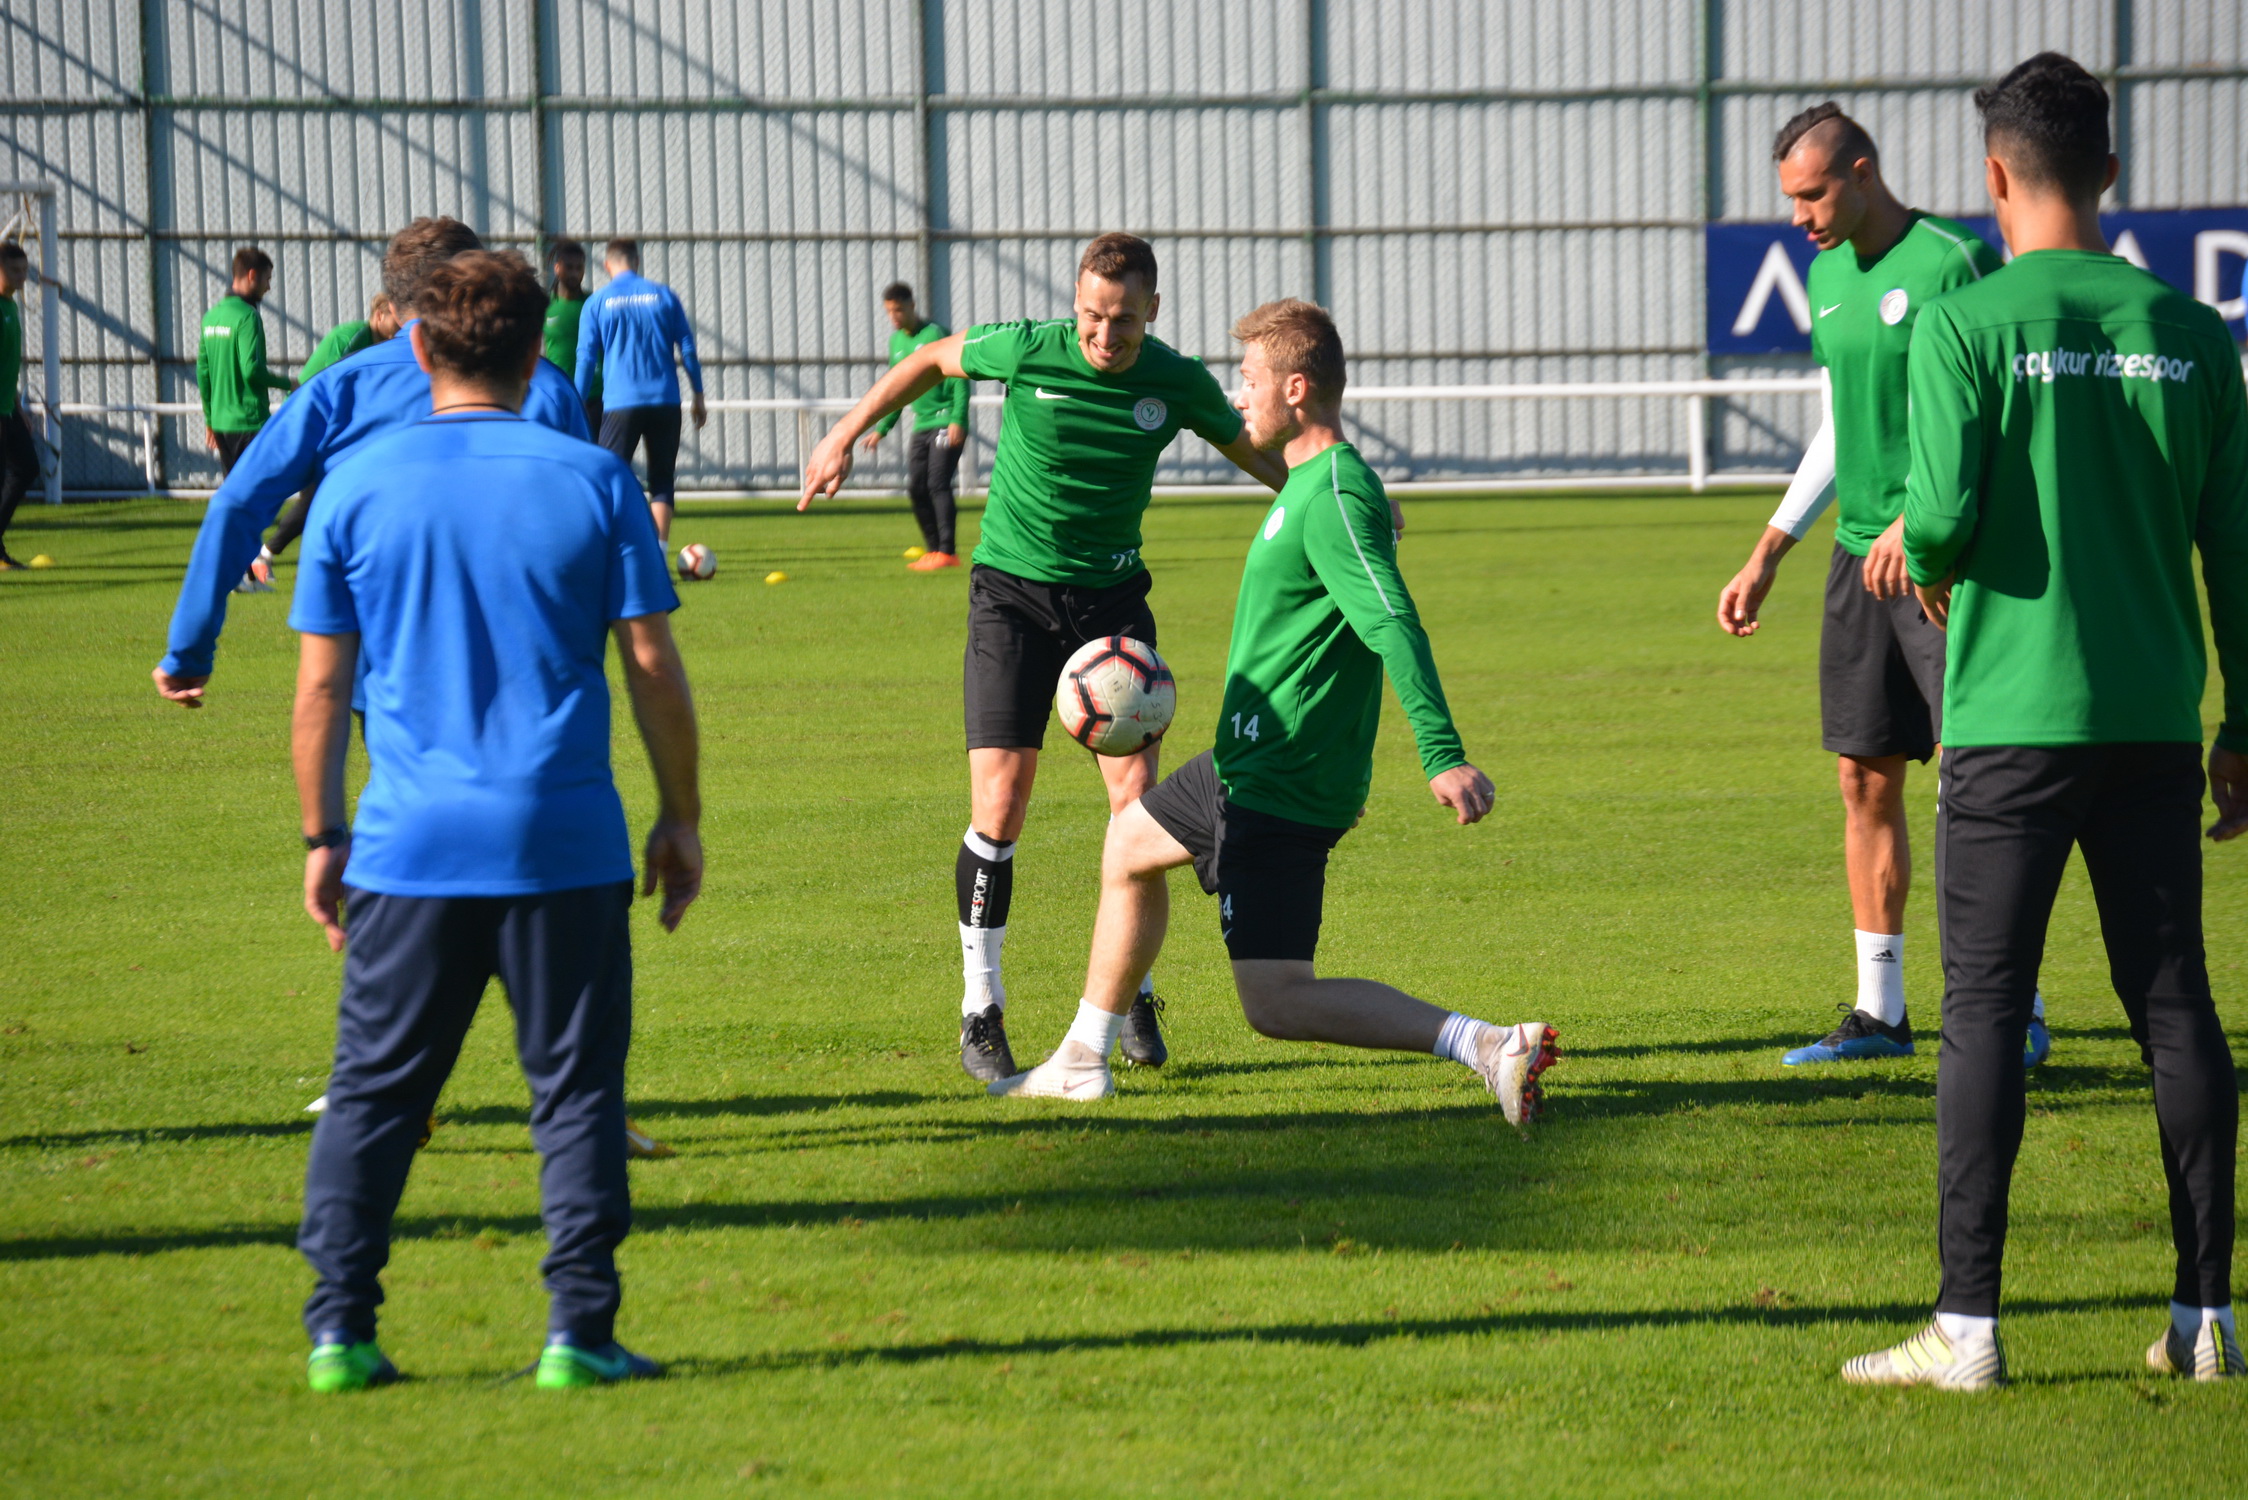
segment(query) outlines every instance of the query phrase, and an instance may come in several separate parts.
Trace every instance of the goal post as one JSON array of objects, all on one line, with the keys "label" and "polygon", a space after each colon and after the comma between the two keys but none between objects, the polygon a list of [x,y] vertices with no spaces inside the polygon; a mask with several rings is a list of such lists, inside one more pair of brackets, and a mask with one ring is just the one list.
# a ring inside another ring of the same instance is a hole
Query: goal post
[{"label": "goal post", "polygon": [[0,181],[0,204],[7,212],[8,237],[21,241],[28,221],[34,221],[39,248],[37,279],[40,290],[41,400],[42,434],[48,457],[44,497],[49,505],[62,504],[61,360],[59,330],[59,292],[57,276],[57,186],[46,181]]}]

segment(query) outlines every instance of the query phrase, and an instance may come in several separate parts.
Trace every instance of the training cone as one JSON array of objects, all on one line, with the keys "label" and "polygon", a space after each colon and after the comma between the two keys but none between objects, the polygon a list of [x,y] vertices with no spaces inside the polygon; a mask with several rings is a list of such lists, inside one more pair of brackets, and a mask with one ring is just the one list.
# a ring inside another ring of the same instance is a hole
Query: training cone
[{"label": "training cone", "polygon": [[54,561],[49,555],[41,553],[36,555],[29,560],[29,566],[36,569],[49,568],[55,566]]},{"label": "training cone", "polygon": [[913,546],[905,549],[902,555],[905,560],[910,561],[916,560],[925,555],[926,549],[918,546]]},{"label": "training cone", "polygon": [[789,576],[786,572],[776,570],[767,574],[764,581],[769,585],[779,584],[788,581]]}]

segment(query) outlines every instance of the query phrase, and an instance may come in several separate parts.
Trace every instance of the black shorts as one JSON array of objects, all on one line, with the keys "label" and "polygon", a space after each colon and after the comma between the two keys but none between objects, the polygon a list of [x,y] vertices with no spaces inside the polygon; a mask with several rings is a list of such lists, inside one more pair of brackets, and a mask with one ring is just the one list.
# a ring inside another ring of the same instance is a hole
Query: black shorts
[{"label": "black shorts", "polygon": [[223,476],[230,476],[231,472],[251,443],[262,429],[254,429],[247,432],[212,431]]},{"label": "black shorts", "polygon": [[1180,766],[1140,799],[1142,808],[1193,856],[1194,867],[1205,892],[1218,895],[1222,934],[1232,960],[1313,960],[1323,916],[1324,876],[1329,853],[1348,830],[1318,827],[1228,803],[1211,754],[1206,751]]},{"label": "black shorts", "polygon": [[1148,601],[1152,578],[1145,572],[1105,589],[1040,583],[983,565],[972,566],[963,681],[967,748],[1042,748],[1062,668],[1072,654],[1090,640],[1121,634],[1156,647],[1156,626]]},{"label": "black shorts", "polygon": [[601,415],[598,444],[630,465],[643,438],[646,444],[646,492],[651,502],[672,503],[676,482],[676,467],[682,432],[682,410],[676,406],[645,406],[605,409]]},{"label": "black shorts", "polygon": [[1863,560],[1836,546],[1826,587],[1824,622],[1820,646],[1820,682],[1824,749],[1839,755],[1870,758],[1903,755],[1926,762],[1940,742],[1946,634],[1929,621],[1915,596],[1878,600],[1863,586]]}]

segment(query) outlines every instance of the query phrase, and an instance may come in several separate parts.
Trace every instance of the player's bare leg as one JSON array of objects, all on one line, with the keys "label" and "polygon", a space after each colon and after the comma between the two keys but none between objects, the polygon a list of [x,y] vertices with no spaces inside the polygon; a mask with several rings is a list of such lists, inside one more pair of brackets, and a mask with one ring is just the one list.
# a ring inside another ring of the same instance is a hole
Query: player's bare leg
[{"label": "player's bare leg", "polygon": [[676,507],[669,501],[651,500],[650,505],[651,516],[660,541],[667,543]]},{"label": "player's bare leg", "polygon": [[1845,863],[1856,931],[1858,986],[1855,1007],[1846,1007],[1843,1022],[1819,1042],[1787,1052],[1781,1061],[1788,1066],[1909,1056],[1915,1052],[1902,979],[1904,916],[1911,879],[1911,850],[1904,795],[1910,756],[1857,756],[1845,754],[1838,758],[1838,781],[1845,814]]},{"label": "player's bare leg", "polygon": [[[1168,1060],[1168,1048],[1160,1029],[1159,1014],[1164,1003],[1155,996],[1151,970],[1154,956],[1152,951],[1140,969],[1135,994],[1130,999],[1119,1041],[1123,1057],[1135,1066],[1160,1067]],[[1159,746],[1153,743],[1134,755],[1123,757],[1095,757],[1109,794],[1112,821],[1159,781]]]}]

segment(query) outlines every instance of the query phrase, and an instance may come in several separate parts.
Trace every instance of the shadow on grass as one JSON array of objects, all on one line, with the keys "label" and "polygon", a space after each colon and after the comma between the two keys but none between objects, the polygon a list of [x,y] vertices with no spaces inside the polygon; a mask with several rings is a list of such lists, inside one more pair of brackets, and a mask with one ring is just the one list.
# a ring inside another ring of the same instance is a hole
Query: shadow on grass
[{"label": "shadow on grass", "polygon": [[[955,1339],[872,1347],[795,1350],[735,1359],[679,1359],[669,1367],[679,1374],[722,1375],[878,1365],[913,1365],[955,1358],[1007,1358],[1045,1354],[1252,1344],[1355,1348],[1386,1340],[1534,1333],[1576,1333],[1723,1326],[1778,1329],[1841,1325],[1912,1326],[1928,1318],[1927,1304],[1772,1306],[1733,1304],[1708,1308],[1568,1311],[1537,1309],[1443,1318],[1365,1320],[1337,1323],[1278,1323],[1225,1328],[1162,1328],[1013,1340]],[[2009,1318],[2113,1311],[2148,1307],[2147,1295],[2008,1301],[2004,1311]],[[2076,1379],[2130,1379],[2130,1372],[2098,1372],[2083,1377],[2047,1378],[2039,1383],[2072,1383]]]},{"label": "shadow on grass", "polygon": [[310,1135],[315,1121],[305,1119],[275,1123],[228,1123],[190,1126],[161,1126],[31,1134],[0,1139],[0,1149],[74,1149],[89,1146],[188,1143],[232,1139],[255,1139]]},{"label": "shadow on grass", "polygon": [[[862,1093],[831,1095],[744,1095],[719,1100],[673,1100],[633,1098],[628,1103],[628,1113],[639,1122],[664,1119],[750,1117],[821,1113],[842,1108],[896,1109],[949,1101],[953,1096],[870,1090]],[[518,1106],[490,1105],[458,1109],[440,1107],[438,1114],[439,1125],[528,1125],[529,1105]]]}]

